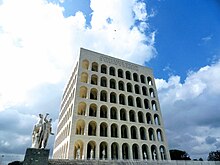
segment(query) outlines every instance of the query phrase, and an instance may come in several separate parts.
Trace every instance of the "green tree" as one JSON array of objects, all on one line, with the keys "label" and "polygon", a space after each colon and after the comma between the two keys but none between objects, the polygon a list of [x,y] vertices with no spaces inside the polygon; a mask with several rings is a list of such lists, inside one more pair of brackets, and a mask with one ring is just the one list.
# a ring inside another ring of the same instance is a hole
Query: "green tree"
[{"label": "green tree", "polygon": [[174,149],[175,150],[171,150],[169,151],[170,153],[171,160],[191,160],[191,159],[188,153],[185,152],[187,151],[183,151]]},{"label": "green tree", "polygon": [[212,151],[210,152],[208,157],[208,161],[220,161],[220,151],[216,150],[218,151]]}]

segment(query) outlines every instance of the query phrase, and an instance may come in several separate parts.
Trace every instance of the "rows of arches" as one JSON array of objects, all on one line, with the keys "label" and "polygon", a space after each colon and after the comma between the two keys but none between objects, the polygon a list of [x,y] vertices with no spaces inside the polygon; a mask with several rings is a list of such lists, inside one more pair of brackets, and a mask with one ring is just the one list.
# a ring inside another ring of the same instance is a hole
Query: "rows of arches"
[{"label": "rows of arches", "polygon": [[[151,87],[150,86],[149,91],[146,86],[141,86],[138,84],[132,85],[130,82],[124,83],[124,81],[120,80],[118,82],[114,79],[112,78],[109,80],[104,76],[101,77],[99,82],[99,79],[97,75],[93,74],[92,76],[91,74],[90,83],[93,85],[99,85],[103,87],[108,87],[112,89],[117,89],[123,91],[129,92],[137,94],[141,94],[145,96],[155,97],[155,93],[153,88]],[[88,83],[88,73],[84,72],[82,73],[81,74],[81,82],[86,83]]]},{"label": "rows of arches", "polygon": [[156,113],[152,114],[149,112],[138,111],[130,110],[128,111],[124,108],[118,109],[114,106],[113,105],[110,109],[105,105],[101,105],[99,108],[95,103],[91,103],[87,108],[87,104],[85,102],[81,102],[78,104],[78,108],[77,113],[78,115],[96,117],[105,118],[117,120],[134,122],[152,124],[157,125],[161,125],[160,115]]},{"label": "rows of arches", "polygon": [[85,147],[82,141],[83,140],[77,140],[74,145],[74,159],[98,159],[102,160],[107,159],[127,159],[156,160],[167,160],[167,152],[164,146],[162,145],[161,144],[158,148],[156,145],[151,145],[150,147],[146,144],[139,145],[135,143],[134,144],[122,143],[124,144],[119,144],[116,142],[108,143],[105,141],[103,141],[98,144],[93,140],[89,141]]},{"label": "rows of arches", "polygon": [[86,59],[85,58],[82,62],[82,68],[89,70],[91,68],[91,71],[103,73],[104,74],[108,74],[112,76],[116,76],[120,78],[125,78],[129,80],[134,80],[132,81],[140,82],[145,84],[146,82],[149,85],[153,85],[153,80],[151,76],[147,76],[147,77],[144,75],[143,74],[139,75],[136,73],[132,73],[129,71],[124,71],[121,68],[117,69],[114,67],[113,66],[107,67],[107,65],[103,64],[102,63],[100,67],[97,62],[92,62],[90,68],[89,65],[89,61]]},{"label": "rows of arches", "polygon": [[[75,135],[80,135],[96,136],[105,137],[120,138],[131,139],[136,139],[154,141],[164,141],[163,133],[161,129],[159,128],[158,128],[155,130],[152,128],[151,127],[147,129],[146,127],[142,126],[139,128],[133,125],[134,126],[128,126],[124,124],[120,126],[117,124],[116,123],[110,124],[103,122],[98,125],[95,121],[90,121],[87,125],[86,123],[83,119],[79,119],[76,123]],[[99,132],[99,136],[98,134]]]}]

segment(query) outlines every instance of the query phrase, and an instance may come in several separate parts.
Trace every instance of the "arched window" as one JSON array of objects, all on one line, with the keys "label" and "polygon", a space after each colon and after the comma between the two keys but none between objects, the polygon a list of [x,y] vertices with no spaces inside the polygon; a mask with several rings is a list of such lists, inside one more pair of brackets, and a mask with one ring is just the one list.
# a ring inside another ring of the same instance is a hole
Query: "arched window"
[{"label": "arched window", "polygon": [[87,83],[88,81],[88,74],[84,72],[81,74],[81,82]]},{"label": "arched window", "polygon": [[129,117],[131,122],[135,122],[136,120],[135,121],[136,116],[135,118],[135,112],[132,110],[130,110],[129,113]]},{"label": "arched window", "polygon": [[91,104],[89,108],[89,116],[91,116],[96,117],[97,109],[97,105],[95,104]]},{"label": "arched window", "polygon": [[76,134],[79,135],[84,135],[85,121],[81,119],[77,121],[76,128]]},{"label": "arched window", "polygon": [[142,94],[146,96],[147,96],[147,89],[144,85],[142,88]]},{"label": "arched window", "polygon": [[97,89],[93,88],[90,90],[90,99],[97,100]]},{"label": "arched window", "polygon": [[115,68],[114,67],[110,67],[109,70],[109,74],[113,76],[115,76]]},{"label": "arched window", "polygon": [[95,141],[90,141],[87,146],[87,159],[93,159],[97,156],[94,155],[96,155],[95,150],[96,152],[96,145]]},{"label": "arched window", "polygon": [[103,105],[100,107],[100,118],[107,118],[107,106]]},{"label": "arched window", "polygon": [[138,77],[137,73],[133,73],[133,80],[137,82],[139,81],[138,78]]},{"label": "arched window", "polygon": [[129,145],[126,143],[125,142],[122,146],[122,155],[123,159],[129,159]]},{"label": "arched window", "polygon": [[145,76],[143,75],[140,76],[141,80],[141,83],[145,83]]},{"label": "arched window", "polygon": [[101,142],[99,150],[99,158],[103,160],[106,159],[107,159],[108,149],[107,150],[108,146],[106,142]]},{"label": "arched window", "polygon": [[121,138],[128,138],[128,134],[127,127],[126,125],[122,125],[121,128]]},{"label": "arched window", "polygon": [[160,115],[156,114],[154,116],[154,121],[155,125],[160,125],[160,121],[159,116]]},{"label": "arched window", "polygon": [[140,108],[142,108],[141,98],[137,97],[136,100],[136,106]]},{"label": "arched window", "polygon": [[123,81],[119,81],[118,84],[118,86],[119,90],[125,91],[124,90],[124,82]]},{"label": "arched window", "polygon": [[122,108],[120,111],[120,120],[122,120],[126,121],[126,110]]},{"label": "arched window", "polygon": [[149,150],[147,145],[145,144],[143,144],[142,147],[142,151],[143,159],[149,159]]},{"label": "arched window", "polygon": [[81,86],[83,87],[80,87],[80,97],[82,98],[86,98],[87,96],[87,88],[85,86]]},{"label": "arched window", "polygon": [[157,149],[155,145],[152,145],[151,148],[151,152],[152,160],[158,160],[158,156]]},{"label": "arched window", "polygon": [[123,70],[122,69],[118,69],[118,77],[123,78]]},{"label": "arched window", "polygon": [[82,68],[86,69],[87,71],[89,66],[89,61],[85,59],[85,60],[82,61]]},{"label": "arched window", "polygon": [[133,144],[132,147],[133,159],[139,159],[139,148],[137,144]]},{"label": "arched window", "polygon": [[122,94],[120,94],[119,97],[119,104],[125,105],[125,96]]},{"label": "arched window", "polygon": [[140,94],[140,89],[138,85],[136,83],[135,88],[135,92],[136,94]]},{"label": "arched window", "polygon": [[149,85],[153,86],[152,78],[151,77],[147,77],[148,85]]},{"label": "arched window", "polygon": [[111,127],[111,137],[118,137],[118,126],[116,124],[112,124]]},{"label": "arched window", "polygon": [[128,105],[130,106],[134,106],[134,105],[133,97],[132,96],[128,96]]},{"label": "arched window", "polygon": [[102,92],[101,90],[100,97],[100,101],[104,101],[107,102],[107,92],[103,90]]},{"label": "arched window", "polygon": [[74,159],[82,159],[83,151],[83,142],[81,140],[77,140],[74,144]]},{"label": "arched window", "polygon": [[164,146],[160,146],[160,151],[161,159],[163,160],[167,160],[167,158],[166,151]]},{"label": "arched window", "polygon": [[96,136],[96,131],[97,125],[95,121],[91,121],[88,126],[88,135],[91,136]]},{"label": "arched window", "polygon": [[96,85],[98,84],[98,79],[97,75],[92,75],[91,78],[91,84]]},{"label": "arched window", "polygon": [[151,141],[155,141],[155,134],[153,129],[151,128],[148,129],[149,140]]},{"label": "arched window", "polygon": [[113,144],[112,142],[111,149],[111,159],[118,159],[118,145],[115,141]]},{"label": "arched window", "polygon": [[148,99],[144,99],[144,105],[145,109],[149,109],[149,103]]},{"label": "arched window", "polygon": [[107,136],[107,130],[108,126],[107,123],[103,122],[100,124],[100,136],[108,137]]},{"label": "arched window", "polygon": [[134,126],[132,126],[131,129],[131,139],[137,139],[137,128]]},{"label": "arched window", "polygon": [[152,117],[150,113],[147,113],[146,116],[147,124],[152,124]]},{"label": "arched window", "polygon": [[101,66],[101,73],[107,74],[107,66],[103,64]]},{"label": "arched window", "polygon": [[132,87],[131,83],[127,83],[127,92],[132,92]]},{"label": "arched window", "polygon": [[155,94],[153,88],[151,88],[149,89],[150,97],[155,97]]},{"label": "arched window", "polygon": [[163,141],[163,137],[162,132],[160,129],[157,129],[156,134],[157,132],[157,140],[161,142]]},{"label": "arched window", "polygon": [[116,103],[116,93],[112,92],[110,94],[110,103]]},{"label": "arched window", "polygon": [[80,115],[85,115],[86,109],[86,103],[84,102],[80,102],[78,106],[78,110],[77,114]]},{"label": "arched window", "polygon": [[116,81],[114,79],[110,79],[110,88],[115,89],[116,89]]},{"label": "arched window", "polygon": [[102,87],[107,87],[107,78],[105,77],[101,77],[101,82],[100,83]]},{"label": "arched window", "polygon": [[140,136],[141,140],[147,140],[147,138],[146,129],[143,127],[141,127],[140,130]]},{"label": "arched window", "polygon": [[117,109],[114,107],[113,106],[110,110],[110,113],[111,119],[117,119]]},{"label": "arched window", "polygon": [[151,102],[152,106],[152,110],[157,111],[158,109],[157,110],[157,105],[155,100],[152,100]]},{"label": "arched window", "polygon": [[91,70],[93,71],[98,72],[98,64],[95,62],[93,62],[92,65],[92,69]]},{"label": "arched window", "polygon": [[126,71],[126,79],[131,80],[131,73],[128,71]]},{"label": "arched window", "polygon": [[139,111],[141,112],[138,112],[138,119],[139,123],[144,123],[143,117],[143,115],[144,117],[143,112]]}]

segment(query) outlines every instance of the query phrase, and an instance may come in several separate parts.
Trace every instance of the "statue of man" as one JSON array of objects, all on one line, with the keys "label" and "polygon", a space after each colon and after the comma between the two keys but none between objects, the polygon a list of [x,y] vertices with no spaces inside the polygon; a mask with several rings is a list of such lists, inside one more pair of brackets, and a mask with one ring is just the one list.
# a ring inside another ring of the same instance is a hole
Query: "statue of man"
[{"label": "statue of man", "polygon": [[105,149],[103,149],[102,152],[102,159],[105,159]]},{"label": "statue of man", "polygon": [[93,159],[93,149],[91,149],[90,154],[90,159]]},{"label": "statue of man", "polygon": [[76,159],[80,159],[80,148],[78,148],[76,152],[77,156],[76,154]]},{"label": "statue of man", "polygon": [[48,121],[47,118],[47,116],[50,114],[46,114],[45,119],[44,117],[44,121],[42,135],[41,139],[42,137],[41,141],[42,139],[41,144],[41,148],[45,148],[47,144],[49,136],[50,135],[54,135],[54,133],[52,133],[52,127],[51,123],[52,121],[51,117]]},{"label": "statue of man", "polygon": [[34,128],[32,134],[32,148],[39,148],[40,144],[40,137],[42,133],[43,125],[43,115],[41,114],[39,114],[39,118],[38,122],[34,125]]}]

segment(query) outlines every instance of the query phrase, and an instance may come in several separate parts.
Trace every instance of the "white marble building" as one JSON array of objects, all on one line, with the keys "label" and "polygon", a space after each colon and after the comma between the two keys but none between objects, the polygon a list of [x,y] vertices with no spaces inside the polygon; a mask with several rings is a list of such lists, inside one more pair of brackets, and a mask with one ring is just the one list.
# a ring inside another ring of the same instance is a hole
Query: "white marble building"
[{"label": "white marble building", "polygon": [[65,90],[63,96],[59,115],[59,119],[53,154],[53,159],[128,159],[169,160],[170,158],[159,102],[153,74],[151,69],[92,51],[81,48],[79,57]]}]

